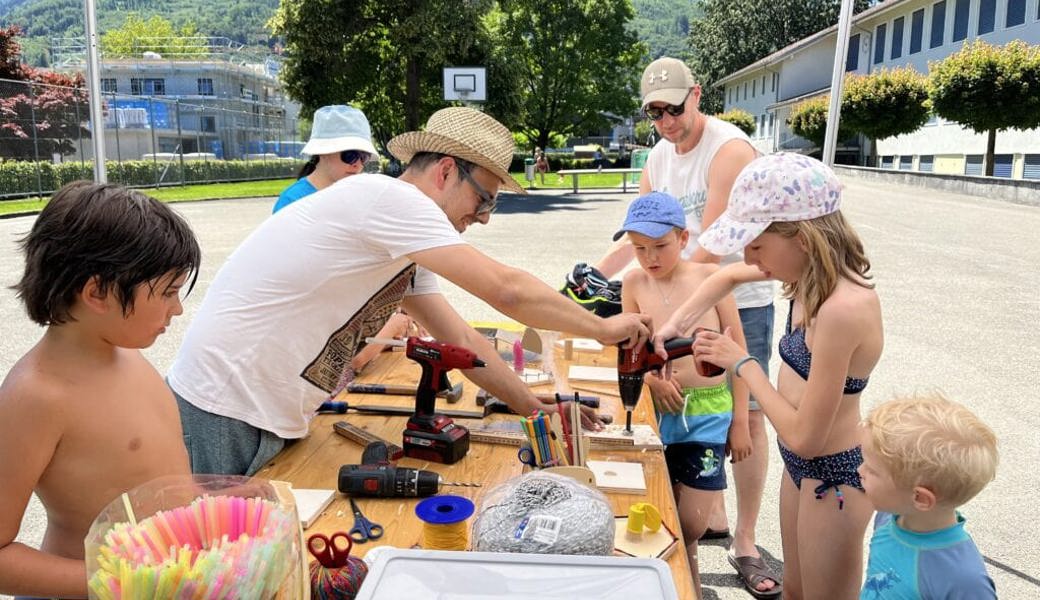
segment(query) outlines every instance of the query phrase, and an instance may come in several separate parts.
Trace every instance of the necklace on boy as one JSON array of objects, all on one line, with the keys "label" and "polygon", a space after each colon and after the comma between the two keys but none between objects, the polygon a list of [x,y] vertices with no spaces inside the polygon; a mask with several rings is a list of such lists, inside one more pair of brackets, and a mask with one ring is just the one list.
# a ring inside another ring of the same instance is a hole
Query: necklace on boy
[{"label": "necklace on boy", "polygon": [[661,297],[663,302],[666,306],[670,306],[670,297],[675,290],[676,284],[674,280],[667,294],[664,293],[656,279],[652,279],[654,286],[658,292]]}]

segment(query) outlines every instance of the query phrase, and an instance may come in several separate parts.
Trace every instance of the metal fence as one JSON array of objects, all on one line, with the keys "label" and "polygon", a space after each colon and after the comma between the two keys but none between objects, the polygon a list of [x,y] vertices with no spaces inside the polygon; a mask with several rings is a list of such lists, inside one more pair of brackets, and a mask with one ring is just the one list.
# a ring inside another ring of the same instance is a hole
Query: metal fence
[{"label": "metal fence", "polygon": [[[285,107],[248,98],[225,98],[198,96],[178,98],[161,95],[157,90],[139,90],[143,95],[103,93],[106,164],[109,181],[131,186],[156,186],[225,181],[254,180],[292,176],[300,165],[300,151],[304,143],[299,137],[296,119],[287,115]],[[93,149],[91,137],[97,129],[90,121],[87,89],[0,79],[0,198],[49,194],[71,180],[93,177]]]}]

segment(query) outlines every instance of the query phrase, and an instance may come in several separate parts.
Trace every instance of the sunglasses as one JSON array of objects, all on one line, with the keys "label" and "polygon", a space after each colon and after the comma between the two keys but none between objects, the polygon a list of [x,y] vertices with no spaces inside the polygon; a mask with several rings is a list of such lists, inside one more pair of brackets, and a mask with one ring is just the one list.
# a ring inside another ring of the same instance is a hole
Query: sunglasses
[{"label": "sunglasses", "polygon": [[643,109],[644,114],[652,121],[657,121],[663,118],[665,112],[673,117],[678,117],[685,113],[685,104],[691,92],[688,92],[681,103],[677,105],[668,104],[663,107],[647,107]]},{"label": "sunglasses", "polygon": [[363,151],[353,150],[346,150],[341,152],[340,157],[343,163],[348,164],[352,164],[360,160],[362,162],[367,162],[370,157],[369,153]]},{"label": "sunglasses", "polygon": [[462,177],[473,187],[481,201],[476,208],[476,214],[493,213],[497,205],[497,199],[484,189],[460,163],[456,159],[455,164]]}]

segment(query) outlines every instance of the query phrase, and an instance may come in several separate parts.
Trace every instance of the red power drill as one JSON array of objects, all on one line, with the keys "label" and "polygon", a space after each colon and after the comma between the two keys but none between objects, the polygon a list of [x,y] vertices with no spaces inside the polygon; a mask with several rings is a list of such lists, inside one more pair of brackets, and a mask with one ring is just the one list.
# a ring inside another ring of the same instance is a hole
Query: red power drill
[{"label": "red power drill", "polygon": [[[669,339],[663,344],[669,359],[663,359],[655,353],[653,345],[649,340],[639,353],[638,358],[634,358],[634,349],[628,349],[618,346],[618,378],[620,399],[626,410],[626,434],[632,434],[631,417],[641,395],[645,372],[658,371],[669,361],[694,354],[692,346],[696,335],[705,328],[698,328],[694,333],[694,337],[683,337]],[[698,360],[696,367],[701,375],[709,377],[721,374],[725,370],[713,364]]]},{"label": "red power drill", "polygon": [[409,457],[447,464],[453,464],[465,456],[469,447],[469,430],[462,426],[454,424],[451,418],[435,413],[436,396],[446,378],[446,372],[454,368],[467,369],[487,366],[472,351],[458,346],[414,337],[408,337],[406,344],[406,357],[419,363],[422,369],[422,376],[416,392],[415,412],[409,419],[403,435],[404,454]]}]

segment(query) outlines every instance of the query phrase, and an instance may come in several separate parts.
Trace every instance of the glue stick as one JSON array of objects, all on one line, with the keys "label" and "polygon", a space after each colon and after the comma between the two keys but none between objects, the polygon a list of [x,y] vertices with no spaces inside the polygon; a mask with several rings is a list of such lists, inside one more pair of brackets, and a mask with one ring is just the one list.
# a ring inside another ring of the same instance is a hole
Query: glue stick
[{"label": "glue stick", "polygon": [[514,371],[519,375],[523,375],[524,371],[524,352],[521,341],[518,339],[514,341],[513,348],[513,363]]}]

